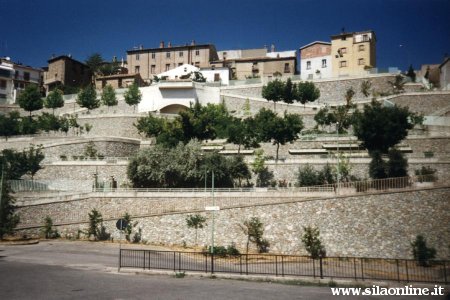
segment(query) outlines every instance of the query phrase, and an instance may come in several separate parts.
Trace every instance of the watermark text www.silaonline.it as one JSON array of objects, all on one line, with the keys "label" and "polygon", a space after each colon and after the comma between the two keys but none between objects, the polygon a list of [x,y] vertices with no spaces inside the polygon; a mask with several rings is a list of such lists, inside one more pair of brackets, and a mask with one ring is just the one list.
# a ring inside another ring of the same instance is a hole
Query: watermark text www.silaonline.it
[{"label": "watermark text www.silaonline.it", "polygon": [[441,296],[445,295],[444,287],[436,285],[432,288],[423,287],[425,288],[413,287],[412,285],[401,287],[390,287],[390,288],[373,285],[372,287],[364,288],[331,288],[332,294],[337,296],[339,295],[346,296],[359,296],[357,295],[367,296],[371,295],[372,296]]}]

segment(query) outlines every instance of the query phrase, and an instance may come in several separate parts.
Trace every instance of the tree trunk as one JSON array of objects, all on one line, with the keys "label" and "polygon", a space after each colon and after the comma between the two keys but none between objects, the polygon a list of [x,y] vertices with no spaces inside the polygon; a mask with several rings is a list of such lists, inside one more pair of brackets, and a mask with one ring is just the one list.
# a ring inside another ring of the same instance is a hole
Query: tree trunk
[{"label": "tree trunk", "polygon": [[280,145],[281,144],[277,143],[276,158],[276,162],[278,162],[279,147]]}]

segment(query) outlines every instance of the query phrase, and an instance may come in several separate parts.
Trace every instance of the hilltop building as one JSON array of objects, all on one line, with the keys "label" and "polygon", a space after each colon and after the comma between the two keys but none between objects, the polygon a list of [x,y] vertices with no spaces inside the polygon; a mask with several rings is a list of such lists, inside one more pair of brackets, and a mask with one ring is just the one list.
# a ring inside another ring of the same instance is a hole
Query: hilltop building
[{"label": "hilltop building", "polygon": [[297,53],[295,50],[289,51],[276,52],[273,44],[269,53],[267,48],[235,50],[224,50],[218,52],[219,60],[211,62],[211,67],[228,67],[231,71],[231,78],[233,79],[242,80],[252,78],[268,77],[269,78],[280,76],[291,76],[296,74],[297,66]]},{"label": "hilltop building", "polygon": [[129,72],[139,73],[145,82],[150,83],[154,76],[185,64],[189,64],[199,68],[210,67],[210,62],[218,59],[217,52],[215,46],[211,44],[197,44],[193,40],[190,45],[173,46],[170,42],[166,45],[163,40],[160,44],[159,48],[147,48],[145,49],[141,46],[132,50],[127,50],[127,60]]},{"label": "hilltop building", "polygon": [[316,41],[311,43],[300,48],[300,72],[302,80],[310,80],[315,79],[328,78],[332,76],[331,49],[331,43],[327,42],[320,41]]},{"label": "hilltop building", "polygon": [[367,74],[367,70],[376,67],[376,37],[374,31],[368,30],[369,31],[354,32],[348,33],[343,31],[341,34],[331,36],[331,45],[332,73],[333,77],[349,76],[354,75],[362,75]]},{"label": "hilltop building", "polygon": [[83,87],[91,83],[91,72],[88,66],[85,64],[72,58],[71,55],[60,55],[62,56],[53,57],[48,60],[48,66],[45,70],[44,75],[44,86],[47,93],[53,90],[58,87],[62,86],[78,88]]},{"label": "hilltop building", "polygon": [[30,66],[26,66],[20,63],[16,63],[11,61],[9,57],[4,58],[0,58],[0,103],[14,104],[16,101],[22,90],[24,90],[27,85],[31,84],[35,84],[42,88],[43,77],[42,79],[43,70],[38,68],[34,68]]}]

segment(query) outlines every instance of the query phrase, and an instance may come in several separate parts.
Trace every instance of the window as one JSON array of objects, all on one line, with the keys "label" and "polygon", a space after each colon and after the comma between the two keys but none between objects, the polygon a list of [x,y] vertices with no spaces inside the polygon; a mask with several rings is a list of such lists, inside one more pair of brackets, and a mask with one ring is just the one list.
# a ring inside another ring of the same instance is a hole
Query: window
[{"label": "window", "polygon": [[170,64],[166,64],[165,67],[165,71],[169,71],[170,69]]},{"label": "window", "polygon": [[135,57],[136,60],[140,60],[140,55],[138,52]]},{"label": "window", "polygon": [[339,50],[341,55],[342,54],[346,54],[347,52],[347,48],[343,47],[345,48],[340,48]]},{"label": "window", "polygon": [[156,66],[155,65],[151,65],[151,72],[149,73],[154,74],[155,72],[155,68]]},{"label": "window", "polygon": [[322,68],[326,68],[327,66],[327,60],[326,59],[322,59]]},{"label": "window", "polygon": [[284,68],[284,73],[290,73],[290,68],[289,63],[285,63]]},{"label": "window", "polygon": [[343,68],[341,67],[347,67],[347,61],[340,61],[339,63],[339,67]]},{"label": "window", "polygon": [[362,36],[362,40],[365,42],[369,41],[369,38],[367,34],[365,34]]},{"label": "window", "polygon": [[198,50],[196,50],[195,53],[196,56],[199,56],[200,55],[200,51]]},{"label": "window", "polygon": [[358,65],[364,65],[365,63],[364,58],[360,58],[359,60],[358,58]]},{"label": "window", "polygon": [[344,35],[345,36],[341,36],[341,40],[345,41],[346,40],[346,36]]},{"label": "window", "polygon": [[219,82],[220,80],[220,73],[215,73],[214,76],[214,82]]},{"label": "window", "polygon": [[183,57],[184,54],[181,50],[179,53],[179,57]]},{"label": "window", "polygon": [[17,79],[18,79],[19,75],[19,71],[17,69],[15,72],[14,78]]},{"label": "window", "polygon": [[1,89],[5,90],[7,85],[7,84],[6,80],[0,80],[0,89]]},{"label": "window", "polygon": [[306,79],[311,80],[313,79],[313,74],[308,74],[308,78]]},{"label": "window", "polygon": [[364,51],[365,49],[365,45],[359,45],[358,48],[359,51]]},{"label": "window", "polygon": [[183,64],[181,61],[179,64],[178,62],[178,66],[182,66]]},{"label": "window", "polygon": [[157,54],[153,52],[152,54],[151,52],[151,58],[154,59],[155,59],[156,55]]},{"label": "window", "polygon": [[170,58],[171,54],[172,53],[168,52],[166,54],[166,58]]},{"label": "window", "polygon": [[30,73],[28,72],[24,72],[24,80],[26,81],[30,81]]},{"label": "window", "polygon": [[140,66],[135,66],[135,73],[140,73]]},{"label": "window", "polygon": [[311,69],[311,61],[307,61],[306,65],[306,69],[308,70]]}]

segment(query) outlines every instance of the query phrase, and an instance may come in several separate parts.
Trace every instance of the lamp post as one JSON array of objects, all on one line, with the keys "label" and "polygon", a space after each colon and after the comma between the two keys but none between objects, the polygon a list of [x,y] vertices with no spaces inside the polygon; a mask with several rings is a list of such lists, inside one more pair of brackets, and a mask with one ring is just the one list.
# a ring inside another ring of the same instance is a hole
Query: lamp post
[{"label": "lamp post", "polygon": [[[211,238],[211,255],[215,254],[214,253],[214,236],[215,218],[215,212],[213,209],[212,214],[212,221]],[[215,206],[214,189],[214,172],[212,169],[212,197],[213,207]]]}]

